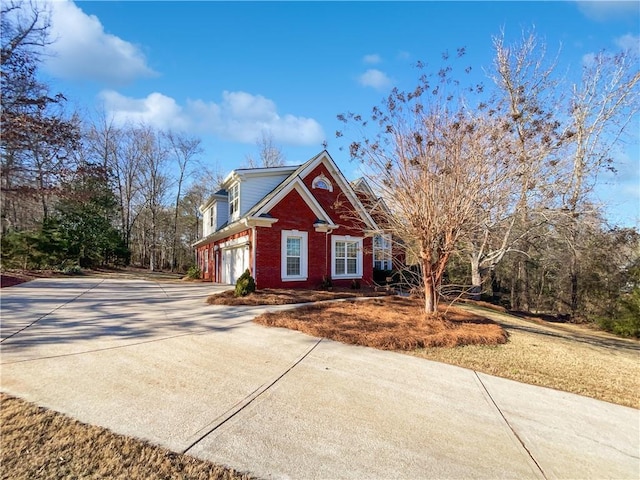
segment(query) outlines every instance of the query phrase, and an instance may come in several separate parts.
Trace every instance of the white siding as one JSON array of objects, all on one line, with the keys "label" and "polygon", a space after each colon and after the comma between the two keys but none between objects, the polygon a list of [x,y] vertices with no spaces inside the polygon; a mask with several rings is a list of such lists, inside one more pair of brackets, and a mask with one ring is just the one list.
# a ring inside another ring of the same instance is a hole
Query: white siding
[{"label": "white siding", "polygon": [[205,237],[212,233],[213,229],[210,225],[210,218],[211,212],[214,207],[215,203],[214,205],[212,205],[204,212],[202,221],[203,223],[203,237]]},{"label": "white siding", "polygon": [[216,223],[216,230],[220,229],[223,224],[227,222],[228,218],[228,202],[224,201],[216,201],[213,205],[217,208]]},{"label": "white siding", "polygon": [[[223,224],[228,220],[228,202],[220,200],[215,200],[211,205],[204,213],[202,221],[203,221],[203,236],[205,237],[220,229]],[[214,225],[211,227],[211,213],[213,209],[214,221]]]},{"label": "white siding", "polygon": [[287,174],[275,175],[243,178],[240,184],[240,216],[244,215],[249,210],[276,187],[286,178],[290,175]]}]

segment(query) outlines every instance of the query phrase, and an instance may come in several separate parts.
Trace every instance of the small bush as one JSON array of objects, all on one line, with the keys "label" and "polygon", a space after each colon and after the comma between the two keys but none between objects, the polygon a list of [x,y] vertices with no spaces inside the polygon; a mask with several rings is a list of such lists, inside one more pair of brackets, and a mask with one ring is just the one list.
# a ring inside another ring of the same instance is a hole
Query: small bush
[{"label": "small bush", "polygon": [[235,292],[235,297],[243,297],[255,292],[256,288],[255,281],[251,274],[248,268],[238,279],[236,283]]},{"label": "small bush", "polygon": [[321,290],[327,291],[332,290],[333,286],[331,277],[324,275],[320,287]]},{"label": "small bush", "polygon": [[379,285],[385,285],[389,282],[387,282],[387,278],[389,278],[393,276],[393,270],[383,270],[375,268],[373,270],[373,282]]},{"label": "small bush", "polygon": [[201,270],[196,266],[194,265],[188,268],[186,275],[187,277],[188,278],[192,280],[197,280],[201,278]]},{"label": "small bush", "polygon": [[83,273],[82,269],[79,265],[75,264],[64,266],[61,268],[61,272],[66,275],[78,275]]},{"label": "small bush", "polygon": [[640,287],[636,287],[632,292],[623,296],[619,301],[618,306],[613,315],[607,317],[599,318],[598,323],[602,329],[624,337],[633,337],[640,338]]}]

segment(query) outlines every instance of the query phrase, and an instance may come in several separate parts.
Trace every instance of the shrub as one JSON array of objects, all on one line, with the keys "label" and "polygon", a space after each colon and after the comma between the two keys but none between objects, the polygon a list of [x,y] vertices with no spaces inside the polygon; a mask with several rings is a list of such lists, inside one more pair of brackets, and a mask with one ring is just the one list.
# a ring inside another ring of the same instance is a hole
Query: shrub
[{"label": "shrub", "polygon": [[333,286],[331,277],[324,275],[319,289],[327,291],[332,290]]},{"label": "shrub", "polygon": [[188,279],[195,280],[200,279],[201,275],[201,271],[200,270],[197,266],[193,265],[187,270],[187,271],[186,275]]},{"label": "shrub", "polygon": [[598,319],[599,326],[603,329],[624,337],[640,337],[640,287],[636,287],[633,291],[623,296],[619,301],[618,307],[612,316],[602,318]]},{"label": "shrub", "polygon": [[394,273],[393,270],[383,270],[375,268],[373,270],[373,282],[379,285],[385,285],[389,282],[387,282],[387,278],[392,277],[393,273]]},{"label": "shrub", "polygon": [[68,275],[78,275],[83,273],[82,269],[79,265],[75,264],[71,264],[67,265],[63,265],[60,270],[63,274]]},{"label": "shrub", "polygon": [[235,292],[235,297],[242,297],[246,296],[251,293],[255,292],[256,288],[255,282],[254,278],[250,274],[249,268],[238,278],[236,283]]}]

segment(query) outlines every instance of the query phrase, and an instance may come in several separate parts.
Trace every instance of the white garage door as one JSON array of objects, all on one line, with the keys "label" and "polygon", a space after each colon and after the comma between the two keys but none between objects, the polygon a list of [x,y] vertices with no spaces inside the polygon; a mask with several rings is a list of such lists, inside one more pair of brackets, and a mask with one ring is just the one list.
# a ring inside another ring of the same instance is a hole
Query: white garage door
[{"label": "white garage door", "polygon": [[235,284],[237,280],[248,267],[249,269],[249,250],[246,245],[241,247],[231,248],[223,250],[222,254],[223,260],[223,283]]}]

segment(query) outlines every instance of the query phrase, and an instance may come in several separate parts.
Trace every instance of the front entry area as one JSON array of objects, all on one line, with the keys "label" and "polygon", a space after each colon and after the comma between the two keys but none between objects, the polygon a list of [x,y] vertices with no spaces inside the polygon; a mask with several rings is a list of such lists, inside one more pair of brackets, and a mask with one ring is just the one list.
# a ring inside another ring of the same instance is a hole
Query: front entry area
[{"label": "front entry area", "polygon": [[243,245],[243,246],[225,249],[222,250],[222,283],[235,284],[237,280],[245,270],[249,268],[249,245]]}]

